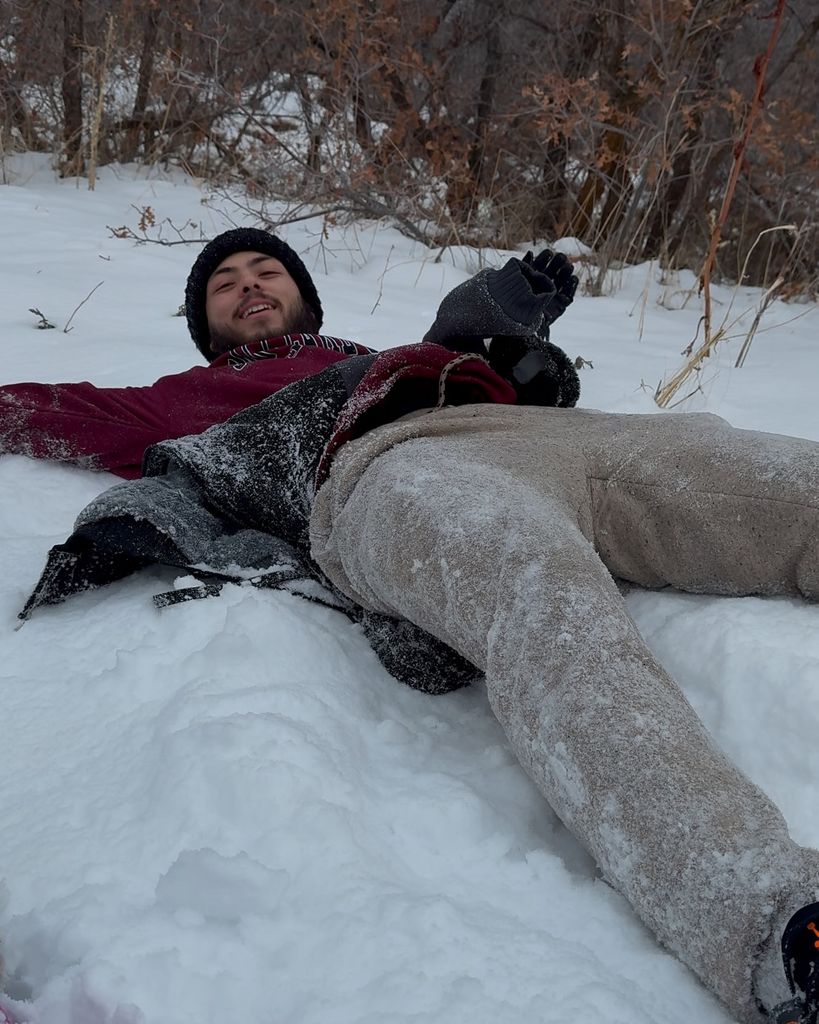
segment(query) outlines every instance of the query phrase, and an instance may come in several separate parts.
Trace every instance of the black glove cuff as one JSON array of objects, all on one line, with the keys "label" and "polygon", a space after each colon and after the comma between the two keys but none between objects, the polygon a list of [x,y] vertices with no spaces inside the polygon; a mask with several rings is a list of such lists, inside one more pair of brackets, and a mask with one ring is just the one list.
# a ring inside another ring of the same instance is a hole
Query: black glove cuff
[{"label": "black glove cuff", "polygon": [[549,278],[516,259],[510,259],[501,269],[487,273],[486,282],[488,291],[491,297],[511,320],[532,328],[532,333],[536,333],[543,316],[544,305],[554,293],[554,286]]}]

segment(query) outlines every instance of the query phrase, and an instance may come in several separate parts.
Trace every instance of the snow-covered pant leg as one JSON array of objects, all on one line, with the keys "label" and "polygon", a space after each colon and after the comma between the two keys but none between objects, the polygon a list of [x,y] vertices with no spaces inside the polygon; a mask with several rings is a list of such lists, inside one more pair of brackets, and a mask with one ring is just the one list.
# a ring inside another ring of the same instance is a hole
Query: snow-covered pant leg
[{"label": "snow-covered pant leg", "polygon": [[[608,879],[627,897],[641,918],[744,1022],[762,1021],[751,989],[757,952],[785,906],[812,898],[819,876],[819,855],[793,844],[779,811],[715,746],[679,689],[646,648],[592,542],[617,488],[600,489],[607,479],[624,484],[624,457],[642,447],[642,466],[660,454],[664,423],[652,434],[646,421],[671,417],[615,417],[571,412],[562,420],[529,409],[464,409],[379,429],[342,449],[317,499],[311,525],[314,556],[332,581],[357,601],[382,612],[405,616],[452,646],[485,671],[490,702],[520,760],[567,826],[590,850]],[[631,522],[646,532],[650,523],[644,506],[635,504]],[[655,549],[662,554],[665,542],[658,534]]]},{"label": "snow-covered pant leg", "polygon": [[610,415],[584,412],[576,422],[550,420],[558,432],[580,433],[586,454],[596,549],[611,572],[616,576],[650,587],[668,585],[692,592],[716,594],[800,594],[810,599],[819,599],[819,444],[813,441],[733,428],[723,419],[710,415]]}]

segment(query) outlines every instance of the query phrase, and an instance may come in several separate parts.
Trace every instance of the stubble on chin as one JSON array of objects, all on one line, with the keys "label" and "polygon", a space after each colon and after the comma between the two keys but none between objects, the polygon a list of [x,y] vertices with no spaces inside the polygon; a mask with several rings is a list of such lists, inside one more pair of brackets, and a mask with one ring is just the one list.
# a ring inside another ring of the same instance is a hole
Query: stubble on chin
[{"label": "stubble on chin", "polygon": [[247,334],[229,331],[223,332],[211,327],[209,331],[210,348],[216,357],[238,346],[292,333],[314,333],[318,331],[315,315],[300,297],[286,312],[281,326],[272,329],[260,323],[257,331]]}]

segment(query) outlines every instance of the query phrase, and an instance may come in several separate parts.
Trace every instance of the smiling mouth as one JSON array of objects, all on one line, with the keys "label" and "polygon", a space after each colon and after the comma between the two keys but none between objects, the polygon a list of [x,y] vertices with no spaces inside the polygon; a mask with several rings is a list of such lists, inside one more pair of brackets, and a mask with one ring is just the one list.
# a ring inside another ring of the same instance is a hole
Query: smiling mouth
[{"label": "smiling mouth", "polygon": [[265,303],[259,303],[249,307],[240,314],[240,319],[245,320],[258,314],[268,311],[272,311],[274,308],[271,304]]}]

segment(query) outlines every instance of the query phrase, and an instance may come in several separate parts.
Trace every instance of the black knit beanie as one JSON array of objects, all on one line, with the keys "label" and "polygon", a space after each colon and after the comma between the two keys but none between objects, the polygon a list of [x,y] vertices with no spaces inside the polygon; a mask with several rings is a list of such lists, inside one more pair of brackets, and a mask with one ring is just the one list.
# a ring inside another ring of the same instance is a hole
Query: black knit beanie
[{"label": "black knit beanie", "polygon": [[188,277],[185,295],[185,308],[188,327],[192,338],[200,352],[210,361],[215,357],[210,348],[209,332],[206,315],[206,289],[209,278],[221,262],[234,253],[248,251],[263,253],[279,260],[294,280],[305,303],[315,314],[318,328],[323,322],[323,312],[320,300],[313,281],[306,267],[296,252],[282,240],[267,231],[250,228],[240,228],[224,232],[208,243],[197,258]]}]

